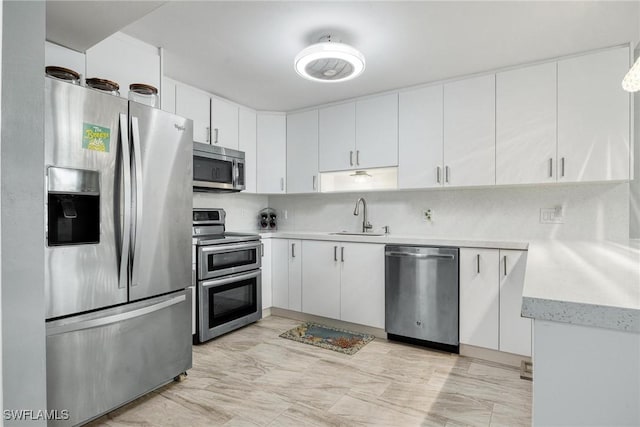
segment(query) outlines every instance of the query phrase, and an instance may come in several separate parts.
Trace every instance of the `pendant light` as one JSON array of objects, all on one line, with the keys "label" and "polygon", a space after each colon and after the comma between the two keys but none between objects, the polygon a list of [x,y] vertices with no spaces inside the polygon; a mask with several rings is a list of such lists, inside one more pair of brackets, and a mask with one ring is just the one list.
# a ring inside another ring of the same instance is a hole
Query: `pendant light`
[{"label": "pendant light", "polygon": [[304,49],[295,57],[294,66],[297,73],[304,78],[314,81],[325,82],[338,82],[350,80],[362,74],[365,68],[365,60],[364,55],[352,46],[342,43],[331,36],[327,35],[320,38],[318,43],[311,45]]}]

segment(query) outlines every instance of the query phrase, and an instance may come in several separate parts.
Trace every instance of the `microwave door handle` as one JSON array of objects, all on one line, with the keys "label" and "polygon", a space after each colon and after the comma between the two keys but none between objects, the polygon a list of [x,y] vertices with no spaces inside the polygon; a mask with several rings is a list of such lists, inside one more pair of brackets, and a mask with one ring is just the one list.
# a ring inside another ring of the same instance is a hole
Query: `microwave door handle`
[{"label": "microwave door handle", "polygon": [[238,185],[238,165],[236,160],[234,158],[233,163],[233,173],[232,184],[235,189]]},{"label": "microwave door handle", "polygon": [[135,220],[133,230],[133,240],[132,267],[132,275],[131,286],[137,286],[139,264],[136,259],[140,254],[141,241],[139,233],[142,223],[143,196],[142,189],[142,156],[140,140],[138,117],[131,116],[131,121],[133,148],[133,154],[135,169],[135,209]]},{"label": "microwave door handle", "polygon": [[127,114],[120,114],[119,120],[120,128],[120,138],[122,154],[122,161],[123,183],[122,190],[117,199],[119,205],[114,216],[116,218],[120,217],[121,202],[123,201],[124,208],[122,214],[122,238],[121,236],[119,275],[118,288],[126,288],[128,282],[130,246],[131,240],[131,164],[128,129],[128,121]]}]

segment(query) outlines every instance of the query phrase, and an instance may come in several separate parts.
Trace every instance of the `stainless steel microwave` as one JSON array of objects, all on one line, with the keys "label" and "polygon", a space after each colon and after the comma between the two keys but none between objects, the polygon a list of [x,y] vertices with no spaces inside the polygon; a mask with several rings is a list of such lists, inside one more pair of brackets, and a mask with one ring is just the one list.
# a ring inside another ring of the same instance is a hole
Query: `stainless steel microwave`
[{"label": "stainless steel microwave", "polygon": [[194,191],[227,192],[237,192],[245,189],[245,156],[244,152],[202,143],[193,142],[193,183]]}]

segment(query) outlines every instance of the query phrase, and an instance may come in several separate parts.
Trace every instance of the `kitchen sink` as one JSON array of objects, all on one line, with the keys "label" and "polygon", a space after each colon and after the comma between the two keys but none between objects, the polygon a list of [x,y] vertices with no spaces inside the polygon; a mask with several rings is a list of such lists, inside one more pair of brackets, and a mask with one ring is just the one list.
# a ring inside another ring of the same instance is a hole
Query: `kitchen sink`
[{"label": "kitchen sink", "polygon": [[341,231],[343,232],[338,232],[328,233],[331,235],[336,235],[355,236],[383,236],[386,234],[382,233],[362,232],[353,232]]}]

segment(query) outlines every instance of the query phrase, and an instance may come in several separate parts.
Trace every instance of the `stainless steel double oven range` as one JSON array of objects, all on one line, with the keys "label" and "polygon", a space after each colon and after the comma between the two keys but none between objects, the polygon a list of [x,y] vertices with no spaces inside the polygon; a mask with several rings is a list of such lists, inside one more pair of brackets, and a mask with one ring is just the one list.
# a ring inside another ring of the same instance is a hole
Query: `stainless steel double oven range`
[{"label": "stainless steel double oven range", "polygon": [[225,211],[221,209],[194,209],[193,214],[193,283],[197,297],[195,316],[195,343],[201,343],[258,320],[262,317],[261,272],[262,245],[258,234],[249,234],[225,232]]}]

